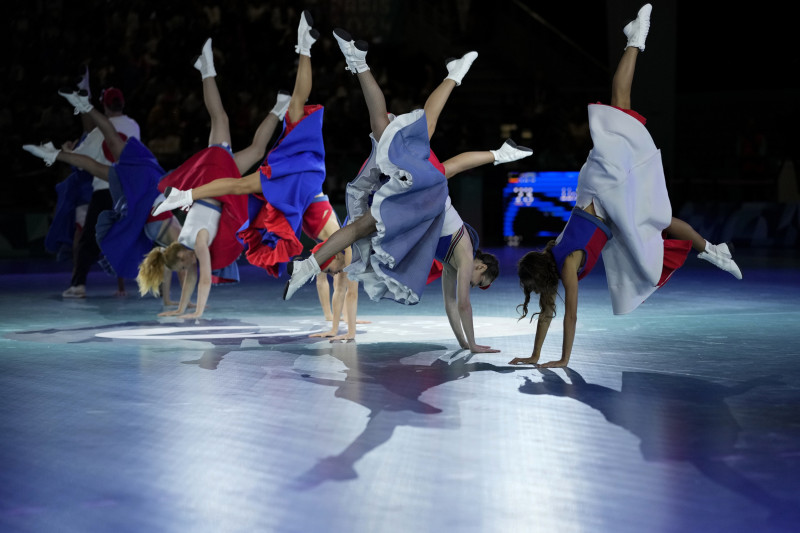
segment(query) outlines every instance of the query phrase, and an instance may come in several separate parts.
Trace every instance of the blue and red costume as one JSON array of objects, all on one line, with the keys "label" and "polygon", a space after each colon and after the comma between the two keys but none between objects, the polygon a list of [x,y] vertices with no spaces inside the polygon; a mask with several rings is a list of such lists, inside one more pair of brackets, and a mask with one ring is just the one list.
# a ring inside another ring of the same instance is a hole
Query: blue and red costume
[{"label": "blue and red costume", "polygon": [[[322,185],[326,177],[325,154],[322,132],[324,106],[319,105],[307,105],[304,109],[304,115],[293,124],[287,115],[284,120],[284,128],[259,169],[263,194],[253,194],[248,197],[248,219],[238,228],[237,237],[245,249],[246,257],[250,263],[264,269],[272,276],[278,277],[284,273],[288,262],[303,251],[300,235],[307,211],[315,213],[314,207],[322,190]],[[321,229],[327,219],[315,222],[307,220],[305,225]],[[327,209],[327,217],[332,213],[332,209]]]},{"label": "blue and red costume", "polygon": [[[162,193],[169,186],[183,191],[194,188],[219,178],[241,178],[240,173],[230,150],[224,146],[213,145],[192,156],[185,162],[162,178],[157,187]],[[236,262],[243,249],[242,245],[236,238],[237,231],[247,219],[247,198],[241,195],[227,195],[214,198],[223,206],[217,233],[209,248],[212,270],[218,271],[213,278],[213,283],[225,283],[239,280],[221,277],[221,271]]]}]

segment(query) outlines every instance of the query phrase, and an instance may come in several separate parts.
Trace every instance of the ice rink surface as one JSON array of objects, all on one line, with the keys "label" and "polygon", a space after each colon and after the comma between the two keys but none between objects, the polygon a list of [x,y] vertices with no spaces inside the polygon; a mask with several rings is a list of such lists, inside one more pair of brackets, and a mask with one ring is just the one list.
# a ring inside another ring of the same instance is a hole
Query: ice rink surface
[{"label": "ice rink surface", "polygon": [[[742,251],[737,258],[744,275],[742,282],[694,257],[660,290],[631,315],[613,316],[601,266],[581,282],[578,331],[569,368],[552,370],[507,365],[513,357],[530,355],[535,324],[517,320],[516,306],[523,301],[513,265],[524,249],[498,248],[503,273],[488,291],[471,291],[477,342],[503,350],[498,354],[471,354],[458,348],[445,316],[439,281],[428,286],[419,306],[371,301],[361,292],[357,342],[333,343],[307,335],[327,329],[313,284],[282,302],[283,282],[243,264],[240,285],[214,288],[203,320],[158,319],[159,301],[138,296],[129,280],[127,298],[114,297],[115,280],[98,271],[91,273],[85,300],[61,300],[70,273],[37,263],[7,265],[0,279],[0,531],[7,532],[480,532],[800,532],[800,256]],[[542,360],[560,357],[561,316],[551,325]]]}]

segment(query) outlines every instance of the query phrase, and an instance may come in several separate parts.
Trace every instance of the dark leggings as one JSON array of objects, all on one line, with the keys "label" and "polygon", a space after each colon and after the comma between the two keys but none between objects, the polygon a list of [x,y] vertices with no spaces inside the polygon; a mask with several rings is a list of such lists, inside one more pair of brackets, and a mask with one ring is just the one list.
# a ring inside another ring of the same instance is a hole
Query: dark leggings
[{"label": "dark leggings", "polygon": [[97,242],[95,229],[98,217],[101,211],[113,209],[112,198],[109,189],[95,191],[92,195],[88,207],[85,223],[77,246],[71,286],[85,285],[89,271],[94,263],[100,258],[101,252]]}]

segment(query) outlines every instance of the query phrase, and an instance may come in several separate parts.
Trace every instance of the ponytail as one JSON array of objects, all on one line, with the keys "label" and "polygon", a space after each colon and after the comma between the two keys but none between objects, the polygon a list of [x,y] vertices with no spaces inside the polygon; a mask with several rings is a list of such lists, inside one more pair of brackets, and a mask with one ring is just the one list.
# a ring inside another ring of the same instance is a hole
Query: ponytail
[{"label": "ponytail", "polygon": [[177,254],[186,248],[178,242],[174,242],[167,247],[156,247],[149,252],[139,266],[139,271],[136,279],[141,297],[151,292],[156,297],[160,296],[161,285],[164,277],[164,269],[167,268],[173,270],[179,259]]}]

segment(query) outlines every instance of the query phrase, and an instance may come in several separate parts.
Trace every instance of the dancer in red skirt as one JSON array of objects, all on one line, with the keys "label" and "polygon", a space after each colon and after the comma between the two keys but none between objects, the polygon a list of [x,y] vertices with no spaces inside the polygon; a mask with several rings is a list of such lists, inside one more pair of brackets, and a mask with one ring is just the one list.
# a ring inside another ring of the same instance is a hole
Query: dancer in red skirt
[{"label": "dancer in red skirt", "polygon": [[[236,238],[237,231],[247,219],[247,197],[230,194],[221,194],[196,203],[188,209],[178,241],[166,248],[157,248],[148,254],[140,266],[137,279],[141,295],[151,292],[158,295],[163,268],[186,272],[178,309],[161,313],[160,316],[177,315],[181,318],[198,318],[203,316],[211,285],[238,282],[238,267],[236,262],[243,250],[243,246]],[[211,130],[209,136],[209,147],[197,153],[176,169],[166,174],[159,182],[158,189],[164,193],[168,188],[185,189],[197,187],[221,177],[231,177],[241,182],[241,173],[247,171],[264,157],[268,143],[288,103],[288,98],[279,96],[274,108],[260,124],[249,147],[236,152],[232,151],[229,123],[216,83],[216,73],[211,39],[207,39],[194,66],[202,75],[204,102],[211,118]],[[196,287],[197,291],[196,309],[190,313],[185,313]],[[170,209],[153,210],[154,217]]]}]

